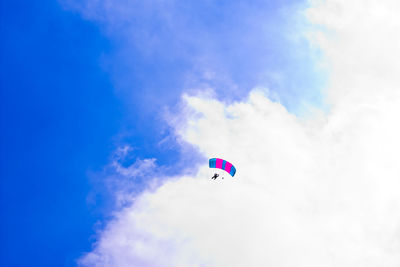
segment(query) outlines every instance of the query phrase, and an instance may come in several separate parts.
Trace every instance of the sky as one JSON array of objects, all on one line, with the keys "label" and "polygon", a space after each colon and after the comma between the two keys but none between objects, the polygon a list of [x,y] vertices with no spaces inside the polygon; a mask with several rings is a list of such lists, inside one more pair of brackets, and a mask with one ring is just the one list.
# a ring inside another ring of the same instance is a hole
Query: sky
[{"label": "sky", "polygon": [[[400,266],[400,166],[398,158],[400,129],[398,118],[400,111],[398,32],[400,21],[397,17],[400,7],[397,1],[356,0],[260,1],[133,1],[91,0],[27,1],[18,0],[10,2],[2,1],[0,11],[1,105],[0,266],[240,266]],[[233,163],[238,171],[234,178],[211,180],[208,158],[221,157]]]}]

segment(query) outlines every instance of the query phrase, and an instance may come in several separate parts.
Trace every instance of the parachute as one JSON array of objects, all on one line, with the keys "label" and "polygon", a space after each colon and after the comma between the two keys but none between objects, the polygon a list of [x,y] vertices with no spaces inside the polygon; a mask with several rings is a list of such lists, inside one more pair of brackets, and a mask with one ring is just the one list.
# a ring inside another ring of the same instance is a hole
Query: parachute
[{"label": "parachute", "polygon": [[236,168],[229,162],[225,160],[218,158],[211,158],[209,161],[209,167],[212,168],[218,168],[223,170],[229,173],[232,177],[234,176],[236,172]]}]

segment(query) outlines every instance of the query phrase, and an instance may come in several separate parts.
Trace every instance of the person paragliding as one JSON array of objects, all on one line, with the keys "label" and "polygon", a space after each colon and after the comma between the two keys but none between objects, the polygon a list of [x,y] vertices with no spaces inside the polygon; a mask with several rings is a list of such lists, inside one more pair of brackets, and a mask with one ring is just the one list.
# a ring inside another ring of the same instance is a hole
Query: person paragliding
[{"label": "person paragliding", "polygon": [[219,178],[219,174],[215,173],[213,177],[210,179],[212,179],[216,180],[217,178],[218,176]]},{"label": "person paragliding", "polygon": [[[225,171],[231,175],[232,177],[234,176],[236,172],[236,168],[229,162],[225,160],[218,158],[211,158],[209,161],[209,167],[212,168],[216,168],[221,169]],[[219,178],[219,174],[215,173],[213,177],[211,178],[215,180],[218,176]],[[222,179],[224,178],[223,176]]]}]

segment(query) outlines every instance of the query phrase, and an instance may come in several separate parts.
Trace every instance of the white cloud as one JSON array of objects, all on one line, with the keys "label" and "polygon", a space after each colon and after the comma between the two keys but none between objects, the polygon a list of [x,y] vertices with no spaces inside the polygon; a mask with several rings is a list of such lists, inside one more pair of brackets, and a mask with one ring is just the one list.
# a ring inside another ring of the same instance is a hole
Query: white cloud
[{"label": "white cloud", "polygon": [[400,166],[399,162],[400,134],[399,116],[400,112],[398,46],[400,37],[397,33],[400,20],[395,17],[400,12],[400,4],[394,1],[332,1],[314,2],[307,12],[310,21],[325,27],[323,32],[313,32],[312,38],[325,54],[330,78],[327,99],[331,106],[328,114],[316,114],[310,118],[299,118],[289,113],[281,104],[270,101],[261,90],[252,91],[246,100],[228,105],[206,96],[183,96],[188,109],[182,111],[186,124],[175,124],[178,136],[196,146],[205,157],[221,156],[234,163],[238,174],[232,179],[212,181],[206,161],[195,177],[172,177],[154,192],[144,192],[133,204],[116,213],[115,217],[99,235],[92,251],[80,259],[81,266],[326,266],[400,266]]}]

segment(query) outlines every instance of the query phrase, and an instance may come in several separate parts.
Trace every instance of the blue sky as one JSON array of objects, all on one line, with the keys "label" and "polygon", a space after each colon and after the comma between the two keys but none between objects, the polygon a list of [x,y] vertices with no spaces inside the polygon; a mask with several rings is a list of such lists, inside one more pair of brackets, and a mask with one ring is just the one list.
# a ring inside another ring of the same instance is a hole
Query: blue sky
[{"label": "blue sky", "polygon": [[[204,88],[213,88],[218,98],[228,102],[243,99],[253,87],[264,87],[290,111],[301,114],[302,104],[322,105],[320,87],[324,79],[313,63],[317,56],[302,37],[296,34],[304,25],[296,13],[303,1],[200,1],[162,3],[157,1],[141,4],[137,1],[115,1],[115,5],[103,5],[106,1],[49,1],[1,1],[0,15],[1,101],[1,170],[0,203],[1,221],[0,266],[75,266],[77,258],[91,249],[96,226],[105,221],[110,212],[108,196],[101,184],[105,174],[104,170],[118,147],[128,145],[134,149],[126,164],[133,162],[137,159],[155,158],[167,173],[175,173],[180,161],[195,161],[197,156],[179,145],[164,117],[165,113],[176,108],[183,92],[193,93]],[[139,191],[146,182],[142,178],[136,185]]]},{"label": "blue sky", "polygon": [[99,66],[99,56],[110,49],[110,42],[100,34],[96,26],[83,20],[75,14],[63,11],[57,2],[51,1],[30,2],[26,1],[1,2],[1,119],[2,126],[1,139],[1,259],[1,266],[71,266],[82,251],[91,248],[89,239],[98,216],[95,211],[87,206],[86,199],[90,186],[87,177],[88,170],[101,168],[113,148],[112,137],[117,134],[120,126],[121,111],[108,75]]}]

